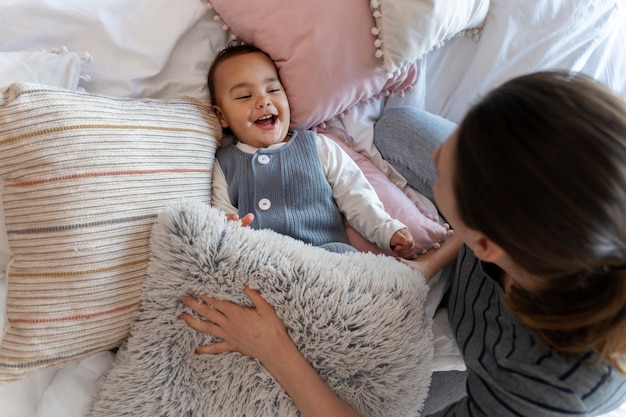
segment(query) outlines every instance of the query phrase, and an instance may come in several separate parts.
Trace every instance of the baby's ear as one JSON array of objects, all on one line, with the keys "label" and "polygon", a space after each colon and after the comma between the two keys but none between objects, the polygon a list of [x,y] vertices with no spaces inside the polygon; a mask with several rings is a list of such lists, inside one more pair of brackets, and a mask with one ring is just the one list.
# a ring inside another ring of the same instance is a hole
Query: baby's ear
[{"label": "baby's ear", "polygon": [[222,128],[228,128],[228,124],[225,119],[223,113],[220,108],[219,106],[215,105],[213,106],[213,110],[217,117],[220,123]]}]

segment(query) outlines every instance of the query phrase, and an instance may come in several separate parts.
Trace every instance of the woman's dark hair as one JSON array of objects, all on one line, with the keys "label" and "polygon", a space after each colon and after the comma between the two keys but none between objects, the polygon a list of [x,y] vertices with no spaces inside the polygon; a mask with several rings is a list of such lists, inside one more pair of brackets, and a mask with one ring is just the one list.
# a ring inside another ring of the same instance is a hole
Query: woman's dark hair
[{"label": "woman's dark hair", "polygon": [[217,67],[223,62],[230,58],[241,55],[258,52],[264,54],[271,60],[270,56],[262,50],[255,46],[248,44],[233,44],[223,49],[217,54],[210,67],[207,76],[207,85],[211,102],[214,106],[216,104],[214,75]]},{"label": "woman's dark hair", "polygon": [[525,272],[542,278],[543,287],[531,293],[515,286],[506,292],[503,302],[515,316],[538,332],[542,339],[555,350],[575,356],[588,351],[596,352],[598,360],[605,360],[623,372],[626,350],[626,103],[605,87],[587,76],[558,71],[535,73],[515,78],[491,92],[470,110],[460,125],[454,168],[454,193],[462,221],[471,228],[482,232],[501,247],[516,265]]}]

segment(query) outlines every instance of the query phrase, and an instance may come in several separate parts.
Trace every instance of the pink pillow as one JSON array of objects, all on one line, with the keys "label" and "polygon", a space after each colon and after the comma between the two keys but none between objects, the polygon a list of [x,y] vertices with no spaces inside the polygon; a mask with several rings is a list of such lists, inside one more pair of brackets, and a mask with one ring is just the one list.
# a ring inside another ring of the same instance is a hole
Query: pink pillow
[{"label": "pink pillow", "polygon": [[[420,211],[413,201],[402,192],[396,185],[391,182],[387,176],[366,157],[357,152],[331,133],[326,131],[320,132],[335,142],[353,159],[363,172],[383,203],[386,211],[394,218],[403,222],[413,235],[417,248],[429,250],[433,245],[440,242],[447,236],[447,230],[424,212]],[[364,252],[370,252],[378,254],[384,254],[394,256],[392,252],[384,250],[364,238],[354,229],[346,223],[346,229],[350,244],[358,250]]]},{"label": "pink pillow", "polygon": [[307,129],[320,125],[362,101],[376,97],[380,94],[402,91],[415,83],[416,71],[409,68],[387,80],[381,68],[382,59],[376,57],[376,37],[371,33],[376,24],[368,2],[361,0],[335,0],[298,2],[296,8],[292,0],[268,0],[252,5],[249,0],[211,0],[211,6],[225,23],[243,42],[255,45],[268,53],[275,62],[290,102],[292,128]]}]

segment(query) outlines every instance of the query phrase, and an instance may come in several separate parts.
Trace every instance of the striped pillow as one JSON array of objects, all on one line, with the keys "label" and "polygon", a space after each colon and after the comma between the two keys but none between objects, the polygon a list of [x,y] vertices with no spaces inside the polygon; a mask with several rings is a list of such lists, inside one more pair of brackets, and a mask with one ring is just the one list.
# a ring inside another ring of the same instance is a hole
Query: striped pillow
[{"label": "striped pillow", "polygon": [[0,103],[0,173],[3,183],[2,195],[9,243],[13,257],[7,269],[8,285],[5,332],[0,347],[0,383],[18,380],[34,369],[55,367],[119,345],[127,336],[137,308],[149,254],[149,236],[152,224],[165,205],[185,199],[209,203],[212,165],[221,129],[211,110],[208,100],[198,99],[157,100],[112,98],[33,84],[13,84],[5,91]]}]

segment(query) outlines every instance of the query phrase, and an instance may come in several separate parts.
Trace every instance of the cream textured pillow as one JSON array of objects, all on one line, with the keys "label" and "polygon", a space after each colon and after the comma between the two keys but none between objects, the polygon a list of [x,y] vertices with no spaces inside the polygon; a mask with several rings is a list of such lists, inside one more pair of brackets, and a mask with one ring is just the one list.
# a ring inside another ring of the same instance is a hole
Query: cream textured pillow
[{"label": "cream textured pillow", "polygon": [[290,103],[292,128],[307,129],[320,125],[363,101],[379,98],[381,94],[390,94],[412,88],[418,75],[415,68],[409,69],[388,80],[380,69],[381,60],[376,57],[375,36],[370,32],[375,23],[367,1],[361,0],[299,1],[296,6],[292,0],[266,0],[258,6],[250,7],[250,0],[211,0],[211,5],[231,30],[244,42],[253,44],[267,52],[276,63]]},{"label": "cream textured pillow", "polygon": [[282,417],[298,416],[295,406],[283,389],[258,361],[237,353],[198,356],[193,349],[216,340],[190,328],[178,317],[184,308],[178,300],[181,295],[203,292],[246,305],[250,303],[242,291],[244,283],[259,290],[283,320],[293,341],[322,378],[343,399],[367,416],[416,416],[427,393],[432,367],[432,320],[423,312],[428,289],[421,275],[392,258],[361,253],[345,254],[331,253],[269,230],[255,230],[227,221],[219,209],[198,204],[182,204],[170,207],[158,219],[151,234],[151,255],[137,322],[133,323],[127,343],[119,351],[112,369],[102,379],[89,417],[229,416]]},{"label": "cream textured pillow", "polygon": [[4,91],[0,104],[0,164],[6,227],[13,258],[7,269],[8,285],[5,332],[0,347],[0,383],[19,379],[33,369],[58,366],[116,346],[126,338],[138,304],[149,255],[149,233],[158,213],[168,204],[185,198],[209,204],[211,173],[217,141],[221,136],[221,129],[206,99],[151,100],[112,98],[33,84],[14,84]]},{"label": "cream textured pillow", "polygon": [[370,4],[376,23],[373,33],[379,38],[376,42],[377,49],[376,56],[382,57],[384,62],[383,68],[388,78],[396,76],[429,51],[446,40],[466,30],[481,27],[487,15],[489,7],[489,0],[370,0]]},{"label": "cream textured pillow", "polygon": [[[84,79],[89,79],[88,75],[81,74],[82,63],[89,62],[90,54],[71,52],[63,48],[53,52],[33,51],[0,52],[0,91],[15,82],[26,82],[42,84],[74,90],[78,88],[79,80]],[[2,207],[0,205],[0,274],[3,273],[10,257],[10,252],[7,240]],[[0,318],[2,318],[4,306],[0,306]],[[3,327],[0,322],[0,329]]]}]

